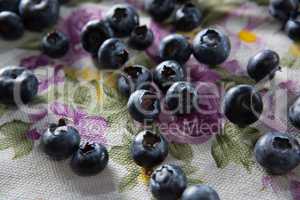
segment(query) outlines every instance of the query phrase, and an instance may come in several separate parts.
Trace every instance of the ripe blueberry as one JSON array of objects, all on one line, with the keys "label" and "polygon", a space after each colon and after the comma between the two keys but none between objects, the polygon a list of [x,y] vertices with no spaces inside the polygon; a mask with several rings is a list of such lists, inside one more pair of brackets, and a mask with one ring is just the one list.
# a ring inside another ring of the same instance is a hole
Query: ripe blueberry
[{"label": "ripe blueberry", "polygon": [[141,123],[148,123],[152,122],[157,118],[160,113],[160,101],[157,96],[157,95],[150,91],[146,90],[138,90],[136,91],[130,95],[127,106],[130,114],[133,119]]},{"label": "ripe blueberry", "polygon": [[290,121],[293,125],[294,126],[299,129],[300,129],[300,98],[298,98],[289,109],[288,117]]},{"label": "ripe blueberry", "polygon": [[162,60],[174,60],[182,64],[186,63],[190,57],[192,53],[192,48],[188,41],[184,36],[177,34],[171,34],[163,39],[160,45],[159,52],[160,52],[160,56]]},{"label": "ripe blueberry", "polygon": [[300,146],[298,142],[295,138],[291,136],[287,133],[273,132],[269,132],[263,136],[259,139],[255,146],[255,151],[254,149],[256,159],[259,164],[269,173],[273,175],[282,175],[286,174],[292,170],[300,164]]},{"label": "ripe blueberry", "polygon": [[113,38],[106,40],[101,46],[98,52],[98,61],[101,67],[108,69],[118,69],[121,67],[128,61],[129,55],[128,51],[124,43],[118,39],[114,38]]},{"label": "ripe blueberry", "polygon": [[113,37],[113,32],[107,22],[100,20],[94,20],[89,22],[82,28],[81,35],[80,34],[82,47],[88,52],[96,56],[100,47],[103,43],[106,40],[112,37]]},{"label": "ripe blueberry", "polygon": [[133,48],[139,50],[144,50],[148,48],[153,43],[154,39],[154,35],[151,29],[147,28],[148,27],[144,25],[142,26],[135,27],[135,28],[132,32],[129,39],[129,45]]},{"label": "ripe blueberry", "polygon": [[201,63],[203,63],[209,65],[217,65],[222,63],[229,57],[231,49],[230,41],[227,35],[226,35],[222,32],[216,29],[209,28],[204,30],[197,34],[197,35],[194,40],[193,45],[193,50],[195,58]]},{"label": "ripe blueberry", "polygon": [[119,90],[124,96],[129,97],[131,93],[139,89],[149,89],[150,82],[152,81],[152,75],[149,69],[143,66],[139,65],[134,65],[132,66],[128,66],[124,68],[122,74],[119,76],[118,81],[118,88]]},{"label": "ripe blueberry", "polygon": [[290,38],[295,41],[300,41],[300,19],[299,17],[297,18],[290,18],[287,22],[285,28],[285,30],[289,37]]},{"label": "ripe blueberry", "polygon": [[216,200],[220,200],[219,196],[216,191],[212,188],[206,185],[195,185],[187,188],[184,192],[181,198],[181,200]]},{"label": "ripe blueberry", "polygon": [[163,162],[166,158],[168,154],[168,144],[164,137],[161,135],[154,134],[153,132],[146,130],[145,130],[136,135],[133,141],[131,149],[132,157],[136,164],[145,168],[150,169],[153,167],[158,165]]},{"label": "ripe blueberry", "polygon": [[170,88],[173,83],[180,81],[184,81],[185,79],[185,72],[183,68],[180,64],[175,61],[171,60],[167,61],[165,61],[159,64],[155,69],[153,73],[153,77],[154,81],[160,89],[164,92],[165,92]]},{"label": "ripe blueberry", "polygon": [[202,20],[202,14],[198,8],[195,5],[191,3],[187,3],[183,5],[177,10],[173,20],[173,22],[177,30],[186,31],[191,31],[200,25]]},{"label": "ripe blueberry", "polygon": [[9,66],[0,70],[0,90],[1,92],[0,97],[0,101],[7,104],[12,104],[27,103],[33,98],[37,95],[38,89],[38,80],[34,74],[30,71],[24,68],[15,66]]},{"label": "ripe blueberry", "polygon": [[250,58],[249,63],[248,61],[247,69],[249,76],[257,82],[261,81],[262,80],[267,77],[272,78],[274,77],[276,71],[280,69],[279,65],[280,61],[279,55],[275,52],[271,50],[263,50],[258,53],[254,56]]},{"label": "ripe blueberry", "polygon": [[23,23],[20,17],[16,14],[12,12],[6,11],[2,11],[4,12],[0,12],[0,37],[6,40],[14,40],[18,39],[22,37],[24,33],[24,28]]},{"label": "ripe blueberry", "polygon": [[49,27],[54,25],[57,21],[59,17],[60,4],[59,4],[58,0],[21,0],[19,7],[19,9],[20,15],[23,20],[25,27],[30,30],[39,32]]},{"label": "ripe blueberry", "polygon": [[194,86],[191,83],[187,82],[175,82],[169,89],[166,94],[165,98],[165,102],[167,106],[168,110],[175,114],[189,114],[193,112],[197,107],[198,103],[198,93]]},{"label": "ripe blueberry", "polygon": [[145,0],[145,9],[151,16],[155,21],[157,21],[161,22],[165,20],[170,17],[175,7],[176,0]]},{"label": "ripe blueberry", "polygon": [[116,5],[108,11],[107,16],[106,18],[111,27],[114,31],[115,35],[121,37],[129,36],[134,29],[135,27],[139,25],[139,17],[137,11],[132,7],[128,5]]},{"label": "ripe blueberry", "polygon": [[298,10],[299,6],[299,0],[271,0],[269,4],[269,11],[272,16],[277,19],[283,22],[285,22]]},{"label": "ripe blueberry", "polygon": [[247,85],[238,85],[228,90],[224,97],[224,105],[223,110],[225,115],[228,119],[228,120],[237,125],[241,127],[245,127],[257,121],[259,118],[263,110],[263,104],[261,96],[256,90],[253,86]]},{"label": "ripe blueberry", "polygon": [[104,170],[108,163],[109,159],[108,151],[107,151],[106,147],[100,144],[96,143],[86,143],[82,145],[81,145],[77,151],[74,154],[71,160],[71,167],[72,169],[77,175],[82,176],[92,176],[97,174]]},{"label": "ripe blueberry", "polygon": [[175,165],[164,165],[158,168],[152,173],[150,181],[150,189],[152,193],[153,196],[158,200],[175,200],[179,199],[186,188],[187,186],[187,179],[184,173],[180,167]]},{"label": "ripe blueberry", "polygon": [[45,153],[53,159],[56,160],[62,160],[66,159],[72,155],[79,147],[80,141],[80,136],[77,130],[74,128],[70,126],[66,125],[66,123],[64,119],[60,119],[58,124],[50,124],[48,129],[47,130],[43,135],[41,140],[41,144]]},{"label": "ripe blueberry", "polygon": [[69,39],[64,33],[56,31],[49,33],[43,37],[42,42],[42,52],[46,55],[52,58],[60,58],[64,56],[68,52],[69,48],[69,43],[70,43]]},{"label": "ripe blueberry", "polygon": [[16,13],[18,13],[18,11],[20,0],[0,0],[0,12],[5,11],[10,11]]}]

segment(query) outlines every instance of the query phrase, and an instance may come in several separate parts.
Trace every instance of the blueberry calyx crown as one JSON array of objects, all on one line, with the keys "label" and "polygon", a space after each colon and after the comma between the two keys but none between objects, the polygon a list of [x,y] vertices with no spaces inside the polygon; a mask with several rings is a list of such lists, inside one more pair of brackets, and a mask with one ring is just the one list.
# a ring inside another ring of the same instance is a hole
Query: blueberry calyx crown
[{"label": "blueberry calyx crown", "polygon": [[142,39],[146,38],[148,30],[147,26],[145,25],[141,26],[139,26],[134,29],[133,31],[135,35],[136,35],[141,39]]},{"label": "blueberry calyx crown", "polygon": [[57,44],[58,41],[59,43],[60,38],[59,34],[55,31],[50,33],[47,35],[47,41],[51,44]]},{"label": "blueberry calyx crown", "polygon": [[152,175],[155,176],[151,178],[154,178],[152,179],[159,183],[167,183],[173,175],[173,171],[169,170],[168,167],[164,166],[162,166],[160,170],[159,168],[156,173]]},{"label": "blueberry calyx crown", "polygon": [[124,72],[130,77],[134,79],[138,78],[139,75],[142,74],[142,68],[134,66],[131,66],[124,68]]},{"label": "blueberry calyx crown", "polygon": [[146,110],[147,111],[151,111],[155,110],[155,104],[157,100],[158,99],[152,97],[155,97],[155,94],[151,92],[145,92],[141,99],[141,104],[142,108]]},{"label": "blueberry calyx crown", "polygon": [[176,75],[176,72],[169,66],[165,65],[163,68],[162,73],[163,76],[167,78],[172,76]]},{"label": "blueberry calyx crown", "polygon": [[291,144],[289,139],[288,138],[276,137],[275,136],[273,143],[272,142],[273,147],[277,149],[284,150],[292,149],[292,144]]},{"label": "blueberry calyx crown", "polygon": [[113,15],[113,20],[116,22],[120,22],[122,19],[127,17],[128,16],[127,9],[125,8],[116,8]]},{"label": "blueberry calyx crown", "polygon": [[86,143],[81,147],[80,148],[80,153],[83,154],[89,154],[91,152],[95,149],[94,145],[88,142]]},{"label": "blueberry calyx crown", "polygon": [[145,135],[143,137],[143,146],[146,148],[155,148],[155,146],[161,142],[161,141],[160,137],[155,134],[151,133],[153,132],[147,131]]},{"label": "blueberry calyx crown", "polygon": [[55,130],[59,127],[62,127],[67,125],[66,120],[67,119],[62,118],[60,120],[59,118],[58,124],[53,124],[55,123],[50,124],[49,127],[50,132],[54,133],[55,134],[56,134]]},{"label": "blueberry calyx crown", "polygon": [[201,38],[201,42],[205,43],[207,46],[211,47],[215,47],[221,42],[221,38],[220,38],[218,33],[216,31],[212,30],[207,30],[207,31],[203,37]]}]

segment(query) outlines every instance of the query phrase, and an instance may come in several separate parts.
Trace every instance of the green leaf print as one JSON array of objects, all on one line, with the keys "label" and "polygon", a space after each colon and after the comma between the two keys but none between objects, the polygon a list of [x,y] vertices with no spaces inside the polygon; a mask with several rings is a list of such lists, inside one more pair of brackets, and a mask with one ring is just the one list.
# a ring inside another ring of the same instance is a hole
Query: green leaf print
[{"label": "green leaf print", "polygon": [[255,81],[246,76],[242,76],[234,75],[233,74],[229,72],[225,69],[221,67],[217,67],[213,69],[220,75],[221,79],[221,81],[226,82],[232,82],[236,85],[241,84],[247,84],[254,85],[255,83]]},{"label": "green leaf print", "polygon": [[135,187],[138,183],[138,178],[140,174],[139,170],[137,169],[132,171],[124,177],[122,179],[120,183],[119,184],[119,191],[122,192],[127,191]]},{"label": "green leaf print", "polygon": [[121,165],[122,165],[126,166],[131,164],[134,161],[131,158],[129,148],[128,146],[113,146],[110,151],[110,156],[112,160]]},{"label": "green leaf print", "polygon": [[175,158],[179,160],[184,160],[182,161],[190,162],[193,158],[193,152],[191,146],[187,144],[177,144],[173,143],[169,145],[170,154]]},{"label": "green leaf print", "polygon": [[133,65],[134,65],[138,64],[146,67],[151,68],[154,66],[155,66],[155,64],[151,58],[145,53],[139,53],[135,55],[129,60],[127,64],[128,66]]},{"label": "green leaf print", "polygon": [[2,104],[0,104],[0,117],[5,114],[5,113],[9,111],[8,107],[6,105]]},{"label": "green leaf print", "polygon": [[189,186],[200,184],[203,184],[204,183],[201,179],[193,178],[187,178],[188,183],[188,187]]},{"label": "green leaf print", "polygon": [[300,59],[290,54],[289,54],[285,55],[285,56],[281,58],[281,62],[280,63],[281,67],[293,68],[296,69],[294,68],[299,68],[300,64]]},{"label": "green leaf print", "polygon": [[32,150],[33,146],[33,142],[26,137],[26,134],[30,127],[30,124],[25,123],[20,121],[15,121],[4,124],[0,128],[0,135],[3,136],[0,140],[0,150],[4,150],[9,148],[13,148],[14,151],[14,155],[13,159],[18,159],[23,157],[29,154]]},{"label": "green leaf print", "polygon": [[226,123],[225,125],[223,134],[217,135],[215,139],[212,144],[211,151],[213,157],[216,163],[218,168],[225,168],[231,161],[237,164],[241,164],[243,166],[249,171],[254,163],[252,156],[253,148],[252,150],[253,144],[252,146],[246,143],[245,142],[245,135],[253,134],[254,135],[259,134],[257,129],[249,128],[241,129],[230,123]]}]

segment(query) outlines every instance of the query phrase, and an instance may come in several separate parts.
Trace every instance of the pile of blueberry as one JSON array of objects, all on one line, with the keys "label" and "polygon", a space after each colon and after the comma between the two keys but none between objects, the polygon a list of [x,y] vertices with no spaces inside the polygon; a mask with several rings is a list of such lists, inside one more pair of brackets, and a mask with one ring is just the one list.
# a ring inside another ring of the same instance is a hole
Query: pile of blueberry
[{"label": "pile of blueberry", "polygon": [[[202,13],[192,2],[185,1],[167,0],[145,0],[145,9],[155,21],[159,22],[163,22],[167,20],[169,18],[171,18],[172,23],[176,29],[176,30],[183,31],[190,31],[198,27],[201,23],[203,18]],[[178,5],[175,3],[183,3],[183,5]]]},{"label": "pile of blueberry", "polygon": [[[201,97],[193,84],[187,81],[185,64],[192,55],[201,63],[213,67],[222,63],[229,57],[231,49],[229,38],[223,32],[213,28],[207,28],[198,33],[191,44],[187,38],[178,34],[172,34],[162,39],[159,49],[159,55],[161,62],[152,70],[137,64],[126,66],[129,56],[129,47],[138,50],[145,50],[152,44],[155,34],[145,25],[140,25],[138,12],[132,7],[128,5],[116,5],[108,11],[105,20],[94,20],[87,23],[81,31],[81,39],[82,47],[96,59],[100,69],[123,69],[117,81],[119,93],[129,98],[127,105],[130,116],[136,121],[148,125],[154,123],[163,110],[178,116],[187,115],[195,112],[200,101]],[[108,150],[102,144],[85,142],[81,141],[80,135],[75,128],[67,124],[65,119],[60,119],[57,124],[50,124],[41,139],[41,145],[45,153],[54,160],[64,160],[71,157],[70,167],[75,173],[81,176],[93,176],[104,170],[109,160]],[[0,0],[0,36],[5,39],[12,40],[20,38],[24,32],[24,26],[30,31],[41,31],[55,24],[58,18],[60,4],[69,1],[57,0]],[[266,134],[259,139],[255,146],[254,152],[256,159],[269,174],[278,175],[286,174],[300,164],[300,146],[297,140],[288,134],[273,131]],[[215,190],[206,185],[198,185],[187,187],[187,179],[181,168],[175,165],[167,164],[153,170],[150,181],[150,188],[154,197],[159,200],[171,200],[175,199],[190,200],[200,199],[215,200],[220,199]],[[263,111],[263,103],[261,95],[253,85],[238,85],[226,91],[223,104],[223,112],[229,121],[238,126],[244,128],[258,121]],[[12,66],[0,69],[0,99],[1,103],[17,105],[30,102],[37,94],[38,88],[38,80],[34,74],[25,68]],[[168,155],[169,147],[167,140],[160,134],[146,129],[134,136],[131,148],[132,158],[136,164],[150,171],[155,167],[164,162]],[[247,67],[248,75],[256,82],[271,80],[279,69],[280,58],[278,54],[271,50],[263,50],[250,58]],[[286,24],[286,30],[291,38],[298,40],[300,22],[296,19],[299,0],[272,0],[270,4],[270,11],[272,15]],[[201,13],[192,3],[185,3],[176,10],[173,20],[176,29],[186,31],[196,28],[201,22]],[[68,52],[69,46],[69,38],[61,32],[55,31],[44,36],[41,42],[41,50],[51,58],[60,58]],[[170,17],[174,11],[179,1],[171,0],[145,0],[145,8],[154,19],[161,22]],[[289,108],[289,120],[296,127],[300,129],[300,98]],[[129,37],[125,42],[124,37]]]},{"label": "pile of blueberry", "polygon": [[37,1],[29,0],[0,0],[0,36],[7,40],[15,40],[20,38],[23,36],[25,27],[28,30],[36,32],[40,32],[56,24],[59,17],[60,6],[60,2],[57,0],[41,0]]},{"label": "pile of blueberry", "polygon": [[272,16],[283,24],[282,29],[284,29],[287,34],[291,39],[296,41],[300,41],[300,22],[299,13],[300,15],[299,8],[299,0],[270,0],[269,9],[269,11]]}]

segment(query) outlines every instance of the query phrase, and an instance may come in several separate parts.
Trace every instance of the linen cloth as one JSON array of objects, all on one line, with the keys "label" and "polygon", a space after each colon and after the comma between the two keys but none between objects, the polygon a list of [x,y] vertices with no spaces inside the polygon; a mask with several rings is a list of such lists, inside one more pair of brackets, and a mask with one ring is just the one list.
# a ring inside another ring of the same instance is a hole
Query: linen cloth
[{"label": "linen cloth", "polygon": [[[27,33],[20,41],[12,42],[0,41],[0,66],[20,65],[34,71],[39,79],[39,95],[26,109],[20,109],[0,104],[0,200],[115,200],[119,199],[142,200],[152,199],[148,186],[150,172],[143,170],[135,165],[130,156],[130,145],[132,138],[139,130],[140,125],[130,119],[126,107],[127,100],[117,92],[115,82],[117,73],[99,71],[91,58],[81,47],[79,33],[85,23],[94,19],[103,19],[107,10],[117,3],[127,3],[139,9],[141,24],[147,24],[155,34],[155,43],[144,52],[131,50],[129,64],[141,64],[153,69],[158,62],[158,46],[164,36],[176,32],[169,22],[162,24],[154,22],[143,10],[143,2],[135,0],[121,1],[73,0],[70,4],[62,7],[60,20],[54,29],[62,31],[70,37],[71,44],[69,53],[63,59],[53,60],[39,52],[39,42],[44,33]],[[273,177],[266,174],[261,167],[257,165],[253,156],[253,146],[258,137],[270,130],[286,131],[299,137],[299,132],[287,124],[287,107],[298,96],[299,86],[300,46],[292,42],[280,28],[282,26],[270,16],[266,5],[267,1],[255,0],[251,1],[241,0],[199,0],[194,2],[203,10],[204,18],[202,26],[193,32],[183,33],[191,42],[196,33],[205,27],[217,27],[229,35],[232,46],[231,56],[226,62],[213,68],[200,64],[192,57],[185,66],[191,72],[188,77],[194,83],[203,85],[201,92],[211,94],[217,92],[217,96],[203,100],[203,108],[208,113],[200,113],[182,118],[163,114],[155,125],[170,142],[170,155],[165,163],[176,163],[183,168],[188,178],[189,184],[205,183],[216,189],[222,200],[300,200],[300,173],[299,168],[285,176]],[[238,84],[255,84],[247,75],[246,68],[248,59],[259,51],[268,48],[278,52],[281,58],[281,71],[276,74],[274,80],[260,83],[255,85],[264,97],[264,112],[259,122],[247,129],[239,129],[225,120],[221,113],[220,107],[224,90]],[[40,150],[39,141],[49,122],[55,122],[62,117],[79,130],[83,140],[102,143],[109,149],[110,157],[109,165],[102,173],[94,177],[78,177],[70,170],[69,161],[57,162],[51,160]],[[176,130],[170,128],[173,124],[178,125]],[[171,125],[166,127],[160,125]]]}]

